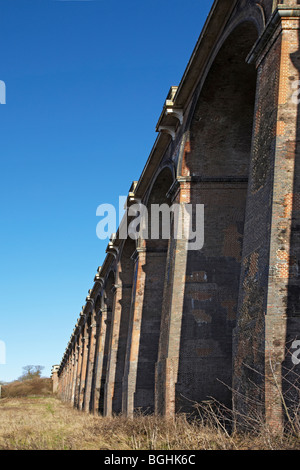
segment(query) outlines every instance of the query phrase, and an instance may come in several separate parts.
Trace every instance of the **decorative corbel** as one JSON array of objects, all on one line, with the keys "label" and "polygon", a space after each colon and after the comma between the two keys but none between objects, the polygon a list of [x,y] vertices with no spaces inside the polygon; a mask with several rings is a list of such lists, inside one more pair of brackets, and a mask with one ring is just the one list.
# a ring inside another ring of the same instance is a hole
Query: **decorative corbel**
[{"label": "decorative corbel", "polygon": [[100,287],[102,287],[104,283],[104,278],[100,276],[102,266],[99,266],[97,270],[97,273],[94,278],[94,282],[97,284],[100,284]]},{"label": "decorative corbel", "polygon": [[170,135],[173,141],[174,139],[175,141],[175,127],[173,126],[159,126],[158,129],[159,132],[166,133]]},{"label": "decorative corbel", "polygon": [[82,306],[82,309],[80,313],[79,322],[81,318],[85,317],[85,313],[84,312],[85,306]]},{"label": "decorative corbel", "polygon": [[114,257],[115,258],[116,258],[119,252],[119,250],[116,246],[115,248],[113,241],[110,241],[108,244],[106,251],[106,253],[112,254]]},{"label": "decorative corbel", "polygon": [[[132,204],[139,204],[141,203],[141,199],[136,197],[135,194],[136,193],[130,192],[128,194],[128,202]],[[126,208],[126,204],[125,203],[124,209]]]},{"label": "decorative corbel", "polygon": [[86,297],[86,302],[90,302],[93,307],[94,303],[94,299],[90,296],[91,291],[90,289],[88,293],[90,294]]},{"label": "decorative corbel", "polygon": [[167,115],[171,115],[175,117],[179,120],[180,124],[184,123],[183,122],[183,110],[178,108],[173,108],[173,106],[167,106],[165,113]]}]

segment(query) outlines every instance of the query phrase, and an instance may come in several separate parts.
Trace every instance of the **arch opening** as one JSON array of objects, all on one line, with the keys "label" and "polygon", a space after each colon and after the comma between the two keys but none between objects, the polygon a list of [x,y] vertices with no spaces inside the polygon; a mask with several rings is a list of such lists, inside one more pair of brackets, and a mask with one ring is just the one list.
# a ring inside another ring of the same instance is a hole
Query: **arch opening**
[{"label": "arch opening", "polygon": [[181,332],[178,377],[176,388],[176,411],[190,411],[192,402],[200,402],[213,397],[227,406],[231,406],[233,331],[236,323],[245,215],[252,140],[252,134],[256,89],[256,67],[246,64],[246,58],[258,36],[256,28],[253,23],[242,23],[229,35],[220,49],[209,71],[196,103],[190,130],[190,149],[183,172],[196,177],[191,189],[191,200],[193,204],[205,204],[205,243],[201,250],[188,253],[187,260],[183,315]]},{"label": "arch opening", "polygon": [[110,343],[111,321],[112,312],[113,306],[114,294],[113,290],[115,283],[115,276],[113,271],[110,271],[104,287],[103,298],[102,316],[101,329],[100,333],[102,337],[101,339],[100,352],[99,351],[101,366],[101,372],[100,383],[95,385],[100,388],[99,393],[99,397],[98,410],[100,414],[104,415],[104,403],[105,387],[107,371],[108,358]]},{"label": "arch opening", "polygon": [[[154,204],[170,206],[171,202],[167,194],[173,182],[173,176],[170,168],[165,168],[158,175],[153,185],[147,202],[148,216],[149,237],[145,242],[145,255],[142,267],[144,275],[144,289],[141,324],[139,351],[137,364],[136,387],[134,397],[134,409],[139,409],[146,413],[150,413],[154,412],[155,404],[155,367],[158,357],[158,351],[160,332],[164,284],[167,254],[169,239],[165,239],[162,230],[162,223],[159,224],[159,233],[157,239],[151,239],[151,229],[152,217],[151,208]],[[160,214],[160,222],[162,222],[162,217]]]},{"label": "arch opening", "polygon": [[114,309],[115,322],[117,318],[118,327],[116,351],[111,351],[111,366],[114,371],[113,383],[114,382],[112,401],[112,413],[117,414],[122,411],[123,379],[125,368],[125,362],[128,334],[130,315],[134,269],[134,263],[132,257],[136,247],[135,241],[129,238],[124,243],[118,267],[117,280],[117,290]]},{"label": "arch opening", "polygon": [[191,124],[191,145],[192,151],[187,161],[187,166],[191,174],[202,177],[221,178],[229,177],[248,178],[251,147],[254,108],[256,89],[256,77],[257,73],[255,67],[246,63],[246,58],[257,38],[257,30],[253,23],[243,23],[231,33],[219,51],[209,71],[197,102]]}]

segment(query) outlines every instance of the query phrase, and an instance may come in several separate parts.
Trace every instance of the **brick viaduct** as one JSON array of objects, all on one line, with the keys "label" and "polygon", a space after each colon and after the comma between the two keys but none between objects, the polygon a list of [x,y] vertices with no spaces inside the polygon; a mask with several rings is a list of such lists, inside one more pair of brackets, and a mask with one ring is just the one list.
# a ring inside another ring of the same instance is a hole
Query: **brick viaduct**
[{"label": "brick viaduct", "polygon": [[152,204],[205,204],[205,243],[201,250],[189,251],[185,239],[155,240],[123,240],[116,234],[108,244],[105,260],[97,273],[60,365],[53,368],[54,387],[62,399],[73,403],[76,408],[109,416],[120,412],[132,417],[136,409],[171,416],[180,411],[189,412],[193,404],[212,397],[240,413],[249,413],[253,408],[262,410],[268,423],[281,430],[284,419],[282,395],[290,405],[297,390],[297,371],[291,357],[292,342],[300,336],[300,275],[300,172],[298,99],[300,56],[299,46],[300,6],[296,0],[216,0],[213,6],[178,87],[171,87],[156,128],[158,135],[139,180],[133,183],[128,194],[127,207],[139,200],[148,207]]}]

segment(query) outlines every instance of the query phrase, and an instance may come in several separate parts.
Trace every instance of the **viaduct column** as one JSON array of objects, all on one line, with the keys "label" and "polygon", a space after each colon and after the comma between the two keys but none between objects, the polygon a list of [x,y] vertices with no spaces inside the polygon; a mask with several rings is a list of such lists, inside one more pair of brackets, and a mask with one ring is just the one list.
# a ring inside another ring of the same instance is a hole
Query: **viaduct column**
[{"label": "viaduct column", "polygon": [[[182,229],[183,238],[175,240],[173,237],[169,245],[164,288],[158,357],[155,374],[155,413],[162,414],[168,416],[174,416],[176,409],[175,405],[176,387],[180,347],[181,329],[184,299],[184,289],[186,277],[187,253],[187,241],[184,237],[183,228],[183,219],[179,219],[178,234]],[[190,202],[190,183],[184,181],[180,182],[176,180],[169,192],[172,199],[172,203],[179,203],[183,212],[186,203]]]},{"label": "viaduct column", "polygon": [[61,383],[62,375],[60,371],[58,371],[58,384],[57,391],[58,395],[60,398],[60,399],[62,398],[61,389],[62,384]]},{"label": "viaduct column", "polygon": [[78,338],[78,333],[76,332],[74,336],[74,347],[73,345],[74,351],[74,363],[72,381],[71,401],[74,407],[75,405],[76,383],[77,379],[78,369],[79,349]]},{"label": "viaduct column", "polygon": [[300,242],[298,233],[300,224],[299,109],[299,70],[300,66],[299,43],[299,28],[300,6],[294,1],[284,1],[285,5],[280,4],[271,17],[264,32],[248,57],[249,63],[256,63],[258,74],[256,106],[244,240],[239,306],[239,314],[234,343],[234,389],[240,393],[235,398],[235,408],[241,413],[248,414],[252,406],[265,408],[267,423],[274,429],[281,432],[284,418],[283,403],[285,376],[293,366],[291,358],[286,355],[286,345],[299,335],[300,295],[299,274]]},{"label": "viaduct column", "polygon": [[124,370],[126,349],[128,328],[131,301],[132,285],[125,285],[120,279],[119,282],[115,287],[115,293],[114,308],[112,318],[112,324],[111,339],[108,362],[106,385],[104,415],[110,416],[114,413],[120,413],[122,410],[122,386]]},{"label": "viaduct column", "polygon": [[63,366],[62,371],[60,375],[60,395],[62,400],[64,401],[64,392],[65,376],[65,363],[63,363]]},{"label": "viaduct column", "polygon": [[70,400],[70,389],[72,370],[72,352],[69,348],[68,356],[67,371],[66,391],[66,393],[65,400],[68,401]]},{"label": "viaduct column", "polygon": [[102,307],[99,313],[98,326],[97,342],[96,347],[96,355],[94,377],[94,396],[93,407],[94,413],[98,413],[101,410],[104,392],[103,373],[104,361],[105,345],[107,334],[107,329],[109,320],[110,321],[107,307]]},{"label": "viaduct column", "polygon": [[78,368],[78,339],[76,333],[74,337],[73,350],[73,368],[71,388],[71,396],[70,400],[73,405],[74,405],[75,396],[76,384],[76,380]]},{"label": "viaduct column", "polygon": [[60,389],[60,395],[62,400],[64,400],[64,395],[65,377],[65,363],[63,363],[62,366],[62,368],[60,376],[60,383],[59,381]]},{"label": "viaduct column", "polygon": [[135,263],[132,299],[127,341],[127,348],[124,372],[123,387],[123,412],[129,416],[133,416],[134,411],[138,409],[146,413],[154,412],[155,376],[155,365],[157,361],[163,290],[163,282],[165,270],[167,253],[165,244],[154,243],[150,246],[137,248],[133,256]]},{"label": "viaduct column", "polygon": [[89,345],[88,366],[86,381],[86,386],[84,400],[84,409],[86,412],[90,412],[91,403],[92,387],[92,383],[94,371],[95,352],[96,342],[96,325],[97,327],[96,319],[96,315],[94,309],[91,318],[91,324],[89,328]]},{"label": "viaduct column", "polygon": [[62,389],[62,400],[65,401],[66,401],[66,396],[67,380],[67,376],[68,372],[67,367],[67,358],[65,358],[65,360],[63,368],[63,372]]},{"label": "viaduct column", "polygon": [[83,403],[85,390],[86,380],[87,363],[88,357],[88,347],[89,343],[88,328],[87,314],[85,317],[85,323],[83,328],[82,349],[82,356],[81,373],[80,380],[79,399],[79,403],[78,405],[79,409],[83,409]]},{"label": "viaduct column", "polygon": [[79,406],[79,397],[80,387],[81,371],[82,361],[83,341],[83,325],[79,326],[78,343],[78,353],[77,372],[75,382],[75,391],[74,402],[74,406],[78,408]]},{"label": "viaduct column", "polygon": [[133,255],[135,265],[134,268],[134,276],[133,291],[130,317],[128,335],[123,384],[122,411],[129,417],[133,416],[134,408],[134,396],[136,389],[136,379],[138,363],[139,346],[140,340],[141,326],[145,286],[146,274],[145,270],[146,260],[146,248],[139,247]]},{"label": "viaduct column", "polygon": [[72,396],[73,377],[74,375],[74,344],[70,343],[69,347],[70,349],[70,370],[68,380],[68,393],[67,400],[71,402]]},{"label": "viaduct column", "polygon": [[114,302],[112,314],[111,334],[108,357],[107,372],[105,388],[104,399],[104,416],[112,416],[113,401],[115,382],[115,376],[117,360],[117,356],[119,339],[121,319],[122,307],[120,302],[122,299],[122,288],[121,284],[116,284],[113,289],[114,289]]},{"label": "viaduct column", "polygon": [[99,403],[99,381],[100,373],[99,358],[100,348],[101,336],[102,314],[101,310],[96,310],[95,321],[96,321],[95,344],[94,367],[92,382],[91,397],[91,411],[97,414]]}]

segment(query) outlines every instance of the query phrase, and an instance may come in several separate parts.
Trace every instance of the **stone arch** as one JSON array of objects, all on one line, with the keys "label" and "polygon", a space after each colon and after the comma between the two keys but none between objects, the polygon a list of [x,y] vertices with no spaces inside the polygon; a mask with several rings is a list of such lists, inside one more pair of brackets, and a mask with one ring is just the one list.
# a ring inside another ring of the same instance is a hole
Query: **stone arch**
[{"label": "stone arch", "polygon": [[99,359],[101,370],[98,384],[95,384],[100,388],[99,397],[98,410],[100,414],[104,414],[104,406],[105,386],[106,380],[108,359],[110,344],[111,320],[113,308],[114,300],[115,278],[115,272],[111,269],[106,276],[103,288],[101,303],[101,327],[100,336]]},{"label": "stone arch", "polygon": [[[180,340],[177,382],[175,386],[176,410],[189,410],[193,401],[198,402],[213,397],[231,407],[233,330],[236,321],[241,265],[242,248],[247,197],[256,91],[256,68],[245,61],[258,36],[257,25],[251,21],[244,21],[230,28],[230,33],[224,34],[205,79],[197,93],[189,127],[189,147],[182,161],[182,175],[190,184],[190,202],[194,204],[204,204],[205,212],[205,244],[201,250],[187,252],[186,272]],[[206,380],[202,379],[205,374]]]},{"label": "stone arch", "polygon": [[95,347],[94,364],[92,380],[91,389],[90,410],[98,412],[99,403],[101,376],[102,371],[101,352],[101,343],[102,317],[102,309],[101,311],[103,301],[102,298],[102,294],[98,293],[95,300],[95,304],[94,308],[96,325],[95,342]]},{"label": "stone arch", "polygon": [[80,409],[85,409],[85,407],[89,405],[89,400],[86,393],[87,389],[87,381],[88,373],[90,365],[89,359],[90,341],[91,340],[90,335],[91,320],[92,312],[92,306],[88,305],[86,308],[85,318],[84,325],[84,333],[83,356],[82,364],[81,381],[81,388]]},{"label": "stone arch", "polygon": [[159,225],[159,239],[152,239],[152,216],[151,205],[163,205],[171,206],[171,199],[169,195],[169,191],[175,179],[173,166],[167,165],[161,168],[155,176],[149,189],[143,204],[147,207],[148,213],[148,239],[142,242],[143,246],[149,251],[167,251],[169,239],[163,238],[162,227],[162,219],[160,216]]},{"label": "stone arch", "polygon": [[257,38],[257,28],[252,22],[242,22],[230,34],[226,36],[218,50],[201,86],[196,95],[196,103],[192,112],[189,131],[190,135],[189,145],[190,149],[186,154],[181,171],[182,176],[196,176],[209,178],[240,177],[248,177],[248,172],[250,157],[252,130],[256,85],[256,70],[254,66],[247,64],[246,58]]},{"label": "stone arch", "polygon": [[170,206],[171,202],[169,191],[174,181],[174,170],[168,166],[164,166],[157,174],[149,191],[145,204],[148,210],[149,238],[144,241],[144,249],[145,249],[142,267],[143,273],[143,298],[140,331],[139,350],[136,373],[136,387],[134,399],[134,409],[143,409],[143,412],[153,412],[155,405],[155,368],[158,358],[158,353],[161,323],[161,317],[166,265],[169,240],[162,237],[161,228],[160,223],[159,238],[154,240],[150,237],[151,233],[150,229],[152,220],[151,207],[154,204]]},{"label": "stone arch", "polygon": [[170,182],[170,188],[175,178],[176,169],[174,164],[172,160],[168,160],[163,162],[163,164],[159,167],[152,180],[149,186],[145,196],[142,203],[148,207],[151,202],[151,198],[161,199],[156,193],[156,187],[161,185],[162,182],[168,180],[168,181],[164,186],[168,185]]},{"label": "stone arch", "polygon": [[83,408],[88,413],[93,407],[93,389],[95,366],[96,347],[97,341],[97,318],[95,306],[95,302],[92,301],[91,309],[89,314],[88,323],[88,332],[89,338],[88,353],[88,357],[86,379],[86,383]]},{"label": "stone arch", "polygon": [[232,15],[232,19],[229,21],[217,42],[211,50],[209,58],[205,66],[201,72],[198,83],[191,99],[191,105],[188,113],[188,117],[184,126],[186,133],[182,141],[182,145],[177,163],[177,175],[179,176],[186,175],[185,158],[190,152],[190,128],[194,113],[196,104],[198,103],[199,97],[205,84],[214,64],[216,59],[227,40],[234,33],[238,33],[244,27],[246,31],[249,27],[253,32],[253,39],[249,41],[250,48],[245,55],[245,60],[246,62],[246,57],[254,45],[259,36],[263,33],[267,19],[270,13],[269,8],[266,10],[266,6],[259,4],[264,2],[257,3],[247,2],[245,1],[241,4],[237,4],[236,7],[237,11]]},{"label": "stone arch", "polygon": [[125,367],[125,360],[128,332],[131,304],[133,280],[134,274],[134,263],[132,257],[136,249],[136,245],[135,241],[129,237],[120,244],[118,262],[116,268],[116,279],[113,310],[112,315],[112,322],[109,353],[107,372],[105,395],[105,405],[104,414],[108,416],[122,412],[122,386]]},{"label": "stone arch", "polygon": [[107,311],[112,311],[113,305],[113,301],[114,293],[113,289],[115,284],[115,273],[113,269],[110,269],[106,277],[103,290],[103,295],[102,300],[103,298],[102,308],[106,308],[109,310]]}]

